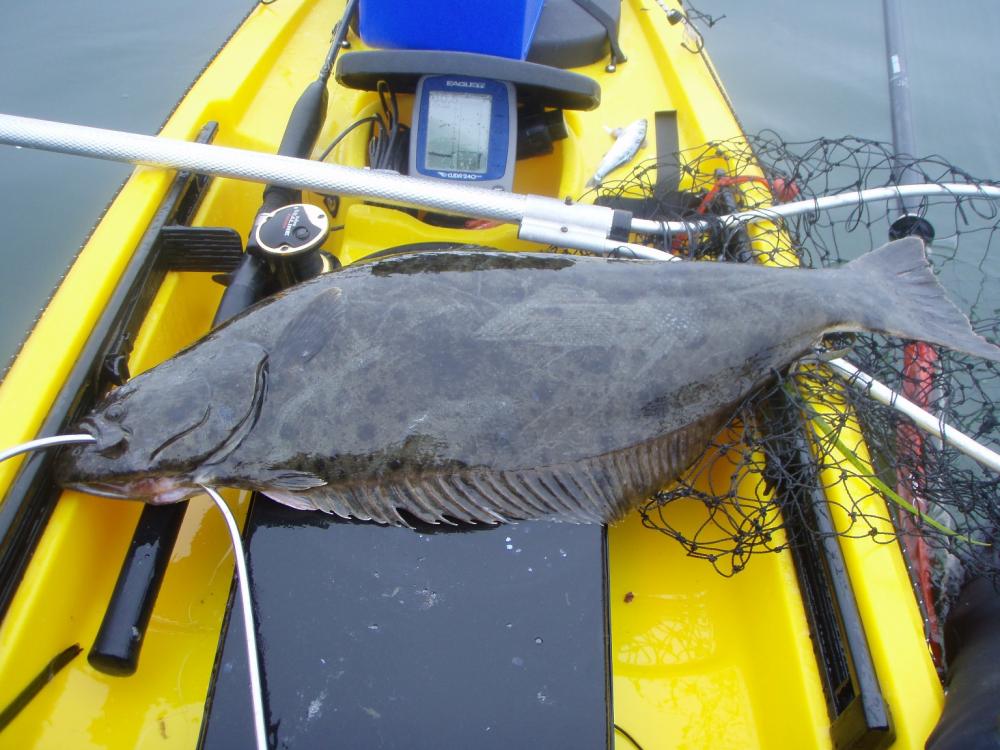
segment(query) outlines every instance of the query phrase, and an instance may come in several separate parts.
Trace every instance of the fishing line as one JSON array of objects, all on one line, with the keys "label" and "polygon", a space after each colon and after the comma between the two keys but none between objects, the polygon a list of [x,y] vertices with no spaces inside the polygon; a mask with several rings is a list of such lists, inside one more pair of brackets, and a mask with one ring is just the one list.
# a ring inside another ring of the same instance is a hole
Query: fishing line
[{"label": "fishing line", "polygon": [[228,506],[216,490],[205,485],[200,485],[206,492],[218,508],[225,521],[233,548],[243,615],[245,638],[248,662],[256,744],[258,750],[267,750],[268,746],[263,702],[262,685],[259,667],[259,656],[257,647],[245,553],[238,526]]}]

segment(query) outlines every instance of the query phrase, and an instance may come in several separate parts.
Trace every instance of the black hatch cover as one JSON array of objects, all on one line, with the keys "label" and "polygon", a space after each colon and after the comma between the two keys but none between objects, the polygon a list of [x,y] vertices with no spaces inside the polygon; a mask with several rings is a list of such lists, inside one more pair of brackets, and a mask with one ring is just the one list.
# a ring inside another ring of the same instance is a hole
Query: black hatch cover
[{"label": "black hatch cover", "polygon": [[[606,541],[603,527],[537,522],[496,527],[410,530],[341,520],[323,514],[299,512],[259,498],[249,521],[247,539],[272,748],[420,748],[609,747],[611,720],[607,630]],[[223,642],[202,740],[206,749],[253,746],[242,623],[237,600]]]}]

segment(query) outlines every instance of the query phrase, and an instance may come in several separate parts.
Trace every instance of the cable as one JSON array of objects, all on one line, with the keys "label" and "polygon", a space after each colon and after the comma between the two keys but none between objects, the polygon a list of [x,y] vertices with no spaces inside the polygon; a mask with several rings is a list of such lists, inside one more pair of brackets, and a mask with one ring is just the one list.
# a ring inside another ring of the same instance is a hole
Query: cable
[{"label": "cable", "polygon": [[369,144],[369,166],[373,169],[390,170],[402,173],[405,169],[408,149],[408,138],[409,128],[400,122],[397,97],[384,80],[377,83],[377,93],[385,117],[380,132],[374,134]]},{"label": "cable", "polygon": [[327,147],[319,158],[318,161],[325,161],[336,146],[351,132],[362,124],[369,122],[382,124],[382,119],[380,115],[376,114],[362,118],[352,123],[342,130]]},{"label": "cable", "polygon": [[73,434],[69,435],[58,435],[44,438],[40,438],[17,445],[5,450],[0,451],[0,463],[20,454],[28,452],[33,450],[69,444],[80,443],[89,443],[96,442],[96,438],[88,434]]},{"label": "cable", "polygon": [[642,746],[624,729],[619,725],[615,723],[613,726],[614,730],[619,733],[623,736],[638,750],[643,750]]},{"label": "cable", "polygon": [[205,485],[201,485],[223,515],[233,548],[240,596],[242,606],[249,673],[256,746],[258,750],[268,750],[268,745],[263,700],[262,682],[260,674],[259,659],[253,615],[245,553],[238,526],[229,508],[221,496],[212,488]]}]

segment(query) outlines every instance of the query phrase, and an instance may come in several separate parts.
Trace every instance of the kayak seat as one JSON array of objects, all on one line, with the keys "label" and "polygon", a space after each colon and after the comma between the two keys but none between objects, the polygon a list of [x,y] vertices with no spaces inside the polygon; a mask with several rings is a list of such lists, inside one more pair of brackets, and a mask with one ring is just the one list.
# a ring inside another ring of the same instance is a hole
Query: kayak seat
[{"label": "kayak seat", "polygon": [[[607,30],[603,24],[575,0],[545,0],[527,57],[529,62],[560,68],[574,68],[592,64],[600,61],[609,55],[610,49]],[[597,7],[611,23],[617,36],[620,14],[620,0],[591,0],[591,4]]]},{"label": "kayak seat", "polygon": [[586,76],[546,65],[475,53],[426,50],[384,50],[353,51],[342,55],[338,58],[335,76],[339,84],[352,89],[376,91],[379,81],[386,81],[395,93],[413,93],[421,76],[428,75],[463,75],[511,82],[517,87],[519,101],[529,100],[540,106],[572,110],[592,110],[600,104],[600,87],[594,80]]}]

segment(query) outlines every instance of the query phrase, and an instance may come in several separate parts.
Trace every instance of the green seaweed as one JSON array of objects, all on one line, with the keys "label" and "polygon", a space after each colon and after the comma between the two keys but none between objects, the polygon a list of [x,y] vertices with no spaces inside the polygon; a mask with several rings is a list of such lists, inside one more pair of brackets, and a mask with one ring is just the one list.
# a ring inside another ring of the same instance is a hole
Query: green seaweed
[{"label": "green seaweed", "polygon": [[989,543],[976,540],[947,527],[914,506],[887,485],[870,471],[864,464],[839,438],[836,430],[827,420],[808,404],[796,399],[797,393],[786,384],[785,390],[794,401],[807,412],[807,416],[812,423],[820,428],[824,434],[820,437],[828,439],[832,442],[850,464],[859,472],[856,476],[868,482],[887,499],[919,518],[935,529],[947,535],[975,545],[989,547]]}]

